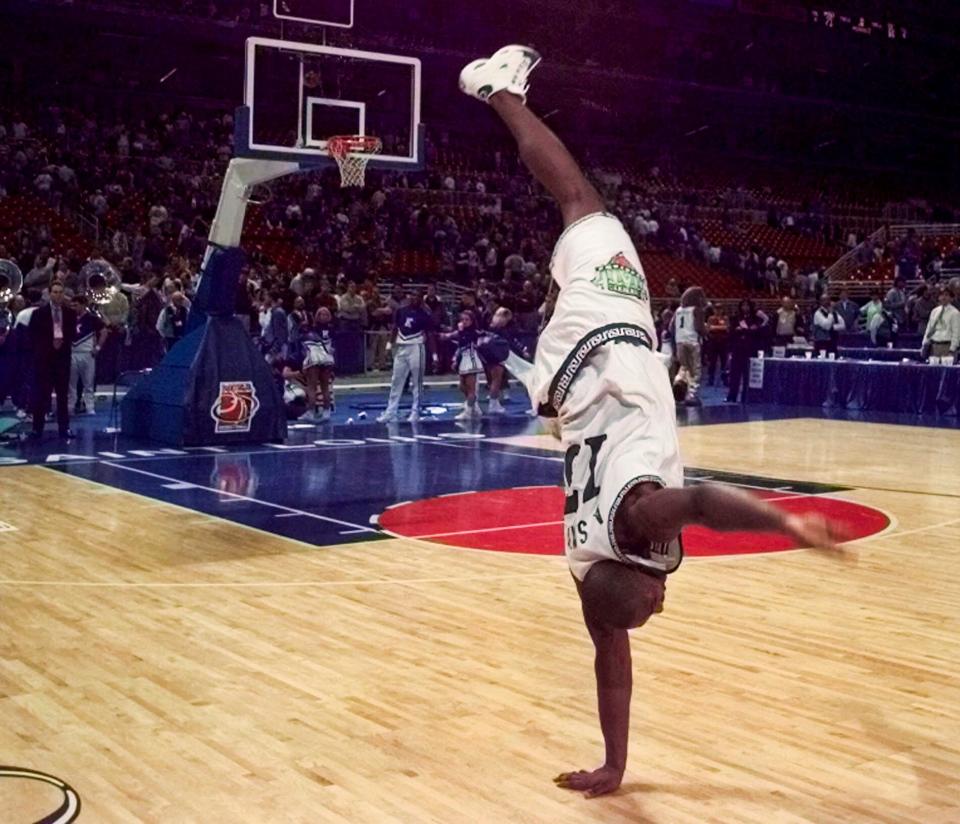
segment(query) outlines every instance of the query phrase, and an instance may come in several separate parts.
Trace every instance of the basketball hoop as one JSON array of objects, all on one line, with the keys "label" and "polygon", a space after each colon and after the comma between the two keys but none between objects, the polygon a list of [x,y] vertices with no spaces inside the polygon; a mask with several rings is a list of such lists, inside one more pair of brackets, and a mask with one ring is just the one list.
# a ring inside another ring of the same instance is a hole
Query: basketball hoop
[{"label": "basketball hoop", "polygon": [[328,138],[327,145],[330,154],[336,161],[340,170],[342,187],[363,186],[365,179],[365,172],[367,164],[372,157],[381,151],[382,143],[380,139],[376,137],[357,135],[347,135]]}]

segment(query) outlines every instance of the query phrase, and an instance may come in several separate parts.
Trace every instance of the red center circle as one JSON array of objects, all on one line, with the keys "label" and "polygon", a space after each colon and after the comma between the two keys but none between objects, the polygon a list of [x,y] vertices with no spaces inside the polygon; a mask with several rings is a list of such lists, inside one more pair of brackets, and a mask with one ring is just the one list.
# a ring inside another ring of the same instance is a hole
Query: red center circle
[{"label": "red center circle", "polygon": [[[539,486],[454,494],[396,505],[386,510],[379,518],[381,529],[399,537],[416,538],[457,547],[528,554],[561,555],[564,551],[562,514],[564,494],[560,487]],[[756,490],[754,494],[793,514],[815,512],[843,525],[850,541],[881,532],[888,527],[890,520],[883,512],[867,506],[837,498],[774,491]],[[799,548],[793,539],[777,534],[739,532],[723,533],[696,526],[683,529],[684,551],[691,556],[729,555],[777,552]]]}]

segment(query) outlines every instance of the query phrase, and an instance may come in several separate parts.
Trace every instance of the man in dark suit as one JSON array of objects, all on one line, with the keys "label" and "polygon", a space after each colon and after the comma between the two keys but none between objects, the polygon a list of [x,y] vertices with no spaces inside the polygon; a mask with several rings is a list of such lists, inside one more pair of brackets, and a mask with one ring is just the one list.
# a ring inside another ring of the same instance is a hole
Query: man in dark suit
[{"label": "man in dark suit", "polygon": [[42,435],[46,416],[49,410],[52,390],[56,390],[58,427],[61,438],[70,438],[68,396],[72,346],[76,331],[77,319],[76,313],[65,303],[63,283],[54,280],[49,289],[50,301],[35,310],[30,321],[30,335],[35,365],[35,390],[33,414],[33,432],[36,437]]}]

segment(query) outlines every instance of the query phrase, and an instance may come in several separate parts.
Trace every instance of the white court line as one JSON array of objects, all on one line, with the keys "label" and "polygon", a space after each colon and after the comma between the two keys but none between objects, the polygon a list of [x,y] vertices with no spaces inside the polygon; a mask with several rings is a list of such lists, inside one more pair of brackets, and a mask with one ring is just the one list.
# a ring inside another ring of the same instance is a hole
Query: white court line
[{"label": "white court line", "polygon": [[[393,585],[410,585],[444,583],[477,582],[545,577],[562,573],[567,574],[567,567],[565,563],[562,569],[525,573],[510,573],[474,576],[409,579],[366,579],[335,581],[264,581],[242,582],[155,582],[91,581],[23,580],[0,579],[0,586],[19,586],[32,587],[45,586],[66,588],[161,589],[259,588],[330,587]],[[559,559],[561,556],[541,556]]]},{"label": "white court line", "polygon": [[901,531],[886,531],[851,541],[848,543],[860,543],[864,542],[916,534],[943,528],[957,524],[960,524],[960,517],[943,522],[927,526]]},{"label": "white court line", "polygon": [[[555,462],[563,462],[563,457],[533,455],[527,453],[496,449],[483,449],[482,453],[495,453],[518,457]],[[444,442],[427,442],[433,445],[463,449],[474,449],[474,447],[459,444]],[[484,441],[474,441],[474,443],[481,443]]]},{"label": "white court line", "polygon": [[[256,504],[291,514],[297,514],[310,518],[336,524],[371,533],[378,534],[376,530],[353,523],[312,513],[251,497],[223,491],[212,487],[197,485],[196,488],[235,500],[240,500]],[[169,482],[180,482],[178,479],[139,469],[122,464],[106,461],[101,461],[102,465],[154,478],[158,480]]]},{"label": "white court line", "polygon": [[[369,443],[365,442],[346,446],[340,445],[317,445],[313,443],[288,445],[283,450],[271,449],[268,445],[256,450],[228,452],[224,453],[234,457],[283,454],[285,452],[303,452],[311,450],[318,451],[359,448],[366,446],[371,448],[386,445],[379,443]],[[181,455],[167,455],[159,454],[149,457],[132,457],[120,456],[125,458],[125,463],[134,463],[150,461],[168,461],[202,457],[209,457],[209,455],[192,453]]]}]

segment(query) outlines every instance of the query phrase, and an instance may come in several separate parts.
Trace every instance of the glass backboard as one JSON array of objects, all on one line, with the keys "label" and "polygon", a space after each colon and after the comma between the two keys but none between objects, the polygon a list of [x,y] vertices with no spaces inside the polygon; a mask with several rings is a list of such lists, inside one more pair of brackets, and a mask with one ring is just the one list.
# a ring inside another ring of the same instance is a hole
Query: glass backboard
[{"label": "glass backboard", "polygon": [[382,152],[370,161],[371,168],[417,169],[423,166],[423,129],[420,121],[421,65],[418,59],[400,55],[257,37],[247,39],[244,104],[237,117],[237,155],[324,165],[327,160],[327,138],[337,135],[362,135],[379,137],[383,144]]}]

